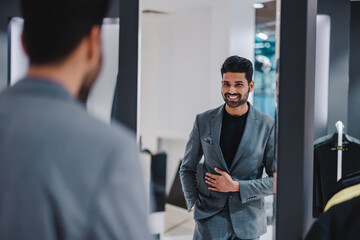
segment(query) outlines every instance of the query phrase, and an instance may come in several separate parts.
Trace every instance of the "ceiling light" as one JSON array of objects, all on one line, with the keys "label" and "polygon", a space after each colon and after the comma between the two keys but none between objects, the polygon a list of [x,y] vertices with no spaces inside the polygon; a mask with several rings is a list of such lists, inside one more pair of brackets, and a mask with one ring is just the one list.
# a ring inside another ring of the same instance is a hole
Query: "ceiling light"
[{"label": "ceiling light", "polygon": [[267,40],[268,39],[268,35],[265,34],[261,32],[257,34],[258,37],[263,40]]},{"label": "ceiling light", "polygon": [[264,8],[264,4],[262,3],[253,3],[253,7],[257,9],[259,9]]}]

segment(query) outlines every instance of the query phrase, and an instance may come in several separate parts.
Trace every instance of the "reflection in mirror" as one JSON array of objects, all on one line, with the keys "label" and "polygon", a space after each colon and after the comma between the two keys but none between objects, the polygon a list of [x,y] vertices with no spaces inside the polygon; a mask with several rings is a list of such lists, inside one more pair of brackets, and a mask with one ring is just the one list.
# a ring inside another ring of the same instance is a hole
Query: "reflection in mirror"
[{"label": "reflection in mirror", "polygon": [[[274,148],[275,88],[276,88],[277,30],[276,9],[278,4],[274,1],[261,1],[257,2],[251,1],[178,1],[170,3],[159,0],[142,0],[141,5],[141,25],[140,104],[139,135],[141,136],[142,162],[150,168],[153,184],[155,207],[151,215],[152,233],[159,235],[161,239],[192,239],[194,234],[199,234],[205,239],[212,239],[213,234],[226,234],[225,239],[233,237],[271,239],[273,234],[273,198]],[[221,75],[221,68],[227,58],[234,55],[246,58],[253,63],[254,75],[247,78],[244,69],[238,71],[231,66]],[[235,104],[248,95],[249,89],[248,103],[239,106]],[[226,221],[220,224],[214,224],[224,214]],[[210,226],[211,232],[203,232],[200,226]],[[211,178],[205,181],[205,173],[213,174]],[[226,148],[230,150],[230,158],[225,151]],[[251,209],[260,209],[255,214]],[[230,127],[235,127],[239,131],[234,131]],[[216,181],[222,173],[222,179]],[[224,187],[217,185],[224,182]],[[224,123],[226,115],[228,123]]]}]

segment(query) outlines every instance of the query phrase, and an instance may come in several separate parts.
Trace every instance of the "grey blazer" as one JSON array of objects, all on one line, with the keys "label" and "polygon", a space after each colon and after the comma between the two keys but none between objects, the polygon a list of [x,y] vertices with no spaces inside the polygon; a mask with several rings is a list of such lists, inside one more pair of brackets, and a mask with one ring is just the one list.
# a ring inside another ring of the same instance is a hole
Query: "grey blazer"
[{"label": "grey blazer", "polygon": [[84,106],[71,97],[62,87],[49,81],[37,79],[26,79],[0,94],[0,239],[32,239],[36,240],[73,239],[121,239],[128,240],[149,239],[144,187],[134,136],[122,126],[111,127],[88,115]]},{"label": "grey blazer", "polygon": [[[228,168],[221,151],[220,144],[220,138],[224,105],[214,109],[203,113],[196,116],[196,119],[186,147],[185,153],[180,170],[181,181],[187,204],[189,210],[195,204],[194,219],[202,219],[212,216],[219,212],[224,206],[226,201],[228,201],[231,221],[235,232],[238,237],[244,239],[250,239],[258,237],[266,232],[266,215],[264,207],[264,197],[272,194],[273,190],[274,154],[274,119],[250,106],[248,116],[243,135],[234,159],[230,168]],[[205,172],[217,174],[214,170],[215,167],[225,171],[230,174],[233,179],[239,182],[240,192],[222,193],[208,190],[209,185],[205,184]],[[197,166],[202,156],[204,156],[203,175],[197,186],[196,174],[197,170]],[[262,178],[264,166],[268,177]]]}]

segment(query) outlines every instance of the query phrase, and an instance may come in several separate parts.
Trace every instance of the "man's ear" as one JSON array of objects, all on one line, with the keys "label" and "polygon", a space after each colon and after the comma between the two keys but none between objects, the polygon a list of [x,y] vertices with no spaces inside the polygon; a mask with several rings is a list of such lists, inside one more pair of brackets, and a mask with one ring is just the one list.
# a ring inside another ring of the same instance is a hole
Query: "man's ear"
[{"label": "man's ear", "polygon": [[28,56],[29,57],[28,49],[27,49],[24,38],[24,33],[22,30],[21,37],[21,43],[23,50],[27,57]]},{"label": "man's ear", "polygon": [[254,81],[253,80],[249,83],[250,91],[251,92],[252,92],[254,88]]},{"label": "man's ear", "polygon": [[96,25],[91,28],[88,39],[89,43],[88,56],[88,60],[91,61],[97,61],[99,57],[100,54],[101,56],[101,29],[100,25]]}]

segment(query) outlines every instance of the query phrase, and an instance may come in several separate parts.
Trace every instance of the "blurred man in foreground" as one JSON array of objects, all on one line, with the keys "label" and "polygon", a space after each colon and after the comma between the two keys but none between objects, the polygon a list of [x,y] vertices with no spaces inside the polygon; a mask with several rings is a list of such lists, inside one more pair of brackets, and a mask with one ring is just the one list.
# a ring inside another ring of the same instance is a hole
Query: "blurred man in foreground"
[{"label": "blurred man in foreground", "polygon": [[134,136],[122,126],[110,127],[90,117],[81,101],[85,101],[101,67],[101,45],[100,36],[101,24],[109,4],[109,0],[21,0],[24,22],[23,45],[30,59],[30,67],[25,79],[0,94],[0,239],[126,239],[149,239],[146,209],[144,202],[145,194],[140,166],[138,162]]}]

